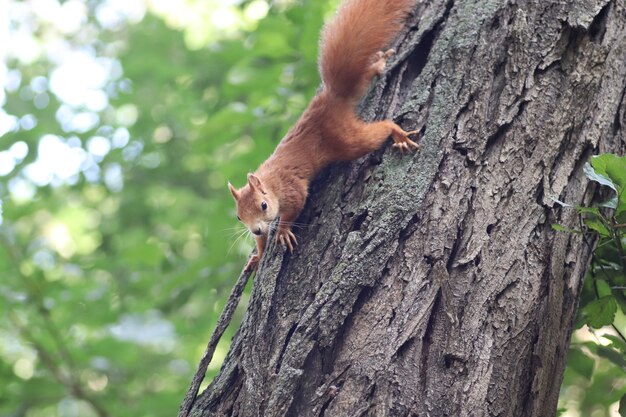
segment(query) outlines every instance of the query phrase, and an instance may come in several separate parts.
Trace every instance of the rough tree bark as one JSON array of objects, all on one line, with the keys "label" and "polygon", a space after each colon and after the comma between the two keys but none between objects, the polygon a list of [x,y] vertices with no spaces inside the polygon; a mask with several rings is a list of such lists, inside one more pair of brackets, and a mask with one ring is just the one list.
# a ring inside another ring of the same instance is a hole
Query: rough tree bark
[{"label": "rough tree bark", "polygon": [[370,92],[362,110],[367,119],[395,116],[406,129],[422,128],[421,149],[414,157],[403,157],[388,147],[353,163],[331,167],[315,183],[301,221],[309,225],[299,231],[300,246],[293,257],[271,246],[255,279],[248,310],[219,375],[195,403],[191,416],[554,416],[581,281],[591,253],[579,237],[551,231],[551,223],[576,225],[576,213],[554,204],[553,197],[575,205],[590,200],[594,194],[581,173],[583,165],[593,153],[625,150],[626,16],[624,0],[462,0],[420,0],[399,42],[397,61]]}]

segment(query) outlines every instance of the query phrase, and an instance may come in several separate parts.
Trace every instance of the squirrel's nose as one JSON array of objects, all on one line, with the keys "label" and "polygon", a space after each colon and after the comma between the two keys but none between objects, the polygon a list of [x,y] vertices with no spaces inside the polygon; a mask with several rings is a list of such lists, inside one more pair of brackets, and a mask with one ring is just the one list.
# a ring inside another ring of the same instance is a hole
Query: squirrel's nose
[{"label": "squirrel's nose", "polygon": [[252,233],[258,236],[260,236],[262,234],[261,229],[257,229],[253,231],[252,232]]}]

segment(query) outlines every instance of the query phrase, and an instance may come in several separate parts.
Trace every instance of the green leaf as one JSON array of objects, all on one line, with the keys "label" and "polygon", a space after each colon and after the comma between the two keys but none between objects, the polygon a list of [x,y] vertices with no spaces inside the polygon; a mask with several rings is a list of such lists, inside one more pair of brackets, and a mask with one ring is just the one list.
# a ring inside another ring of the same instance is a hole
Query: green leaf
[{"label": "green leaf", "polygon": [[622,312],[622,313],[626,314],[626,294],[625,294],[623,289],[618,289],[616,288],[612,289],[613,296],[614,296],[619,307]]},{"label": "green leaf", "polygon": [[618,189],[624,189],[626,186],[626,156],[621,157],[608,153],[592,157],[591,164],[595,172],[605,177],[610,179],[612,183],[618,186]]},{"label": "green leaf", "polygon": [[584,308],[583,313],[585,315],[587,324],[593,328],[599,328],[613,323],[615,315],[617,311],[617,303],[615,299],[612,295],[599,298],[590,303]]},{"label": "green leaf", "polygon": [[585,219],[585,223],[588,228],[594,231],[601,236],[606,237],[611,237],[610,232],[608,228],[606,227],[602,221],[589,219]]},{"label": "green leaf", "polygon": [[588,163],[586,163],[583,170],[588,179],[599,183],[602,185],[607,186],[616,191],[617,191],[617,187],[610,179],[603,175],[599,173]]},{"label": "green leaf", "polygon": [[579,349],[575,348],[571,348],[568,357],[568,365],[579,374],[587,379],[591,379],[593,372],[595,364],[594,360],[585,354]]},{"label": "green leaf", "polygon": [[626,353],[626,343],[621,337],[608,334],[601,336],[611,341],[612,345],[614,348],[619,350],[623,353]]},{"label": "green leaf", "polygon": [[619,403],[619,407],[618,410],[621,417],[626,417],[626,394],[624,394],[621,398]]},{"label": "green leaf", "polygon": [[600,298],[601,298],[605,296],[610,296],[612,293],[611,287],[605,280],[601,279],[597,279],[595,282],[596,288]]},{"label": "green leaf", "polygon": [[618,203],[616,209],[616,216],[620,216],[622,213],[626,213],[626,156],[620,157],[613,154],[603,154],[592,158],[591,163],[594,173],[607,180],[613,185],[613,189],[617,192]]},{"label": "green leaf", "polygon": [[592,214],[596,216],[601,217],[601,213],[597,207],[592,207],[576,206],[576,209],[579,213]]},{"label": "green leaf", "polygon": [[602,357],[607,359],[619,367],[624,371],[626,371],[626,359],[622,353],[614,349],[607,347],[603,346],[599,346],[597,351],[598,355]]}]

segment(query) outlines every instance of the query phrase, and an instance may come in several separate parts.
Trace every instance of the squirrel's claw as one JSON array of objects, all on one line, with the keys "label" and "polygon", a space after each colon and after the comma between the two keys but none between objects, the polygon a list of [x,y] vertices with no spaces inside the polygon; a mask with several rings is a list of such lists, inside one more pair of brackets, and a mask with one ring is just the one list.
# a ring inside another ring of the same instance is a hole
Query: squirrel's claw
[{"label": "squirrel's claw", "polygon": [[408,141],[401,142],[397,142],[392,145],[392,147],[399,149],[403,154],[418,150],[419,149],[419,145],[414,142],[410,140],[406,140]]},{"label": "squirrel's claw", "polygon": [[284,247],[288,247],[291,253],[293,253],[294,248],[298,243],[296,237],[291,230],[287,229],[278,230],[276,237],[276,241],[280,243]]},{"label": "squirrel's claw", "polygon": [[407,132],[401,131],[400,132],[396,131],[392,132],[392,138],[395,142],[392,146],[398,149],[403,153],[409,153],[413,151],[417,151],[419,149],[419,145],[410,139],[409,140],[409,136],[415,134],[419,133],[419,129]]}]

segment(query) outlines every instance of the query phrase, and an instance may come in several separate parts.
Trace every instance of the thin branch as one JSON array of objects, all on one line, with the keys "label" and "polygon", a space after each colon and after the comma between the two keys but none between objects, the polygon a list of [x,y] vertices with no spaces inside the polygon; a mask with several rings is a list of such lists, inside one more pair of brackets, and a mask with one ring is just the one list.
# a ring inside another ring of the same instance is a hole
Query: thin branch
[{"label": "thin branch", "polygon": [[244,289],[253,271],[244,269],[237,280],[230,294],[227,302],[219,318],[216,326],[207,345],[207,347],[201,359],[197,370],[193,377],[190,387],[184,399],[179,412],[178,417],[187,417],[197,397],[200,386],[205,376],[208,367],[212,359],[215,350],[225,330],[231,321],[235,310],[239,302]]}]

